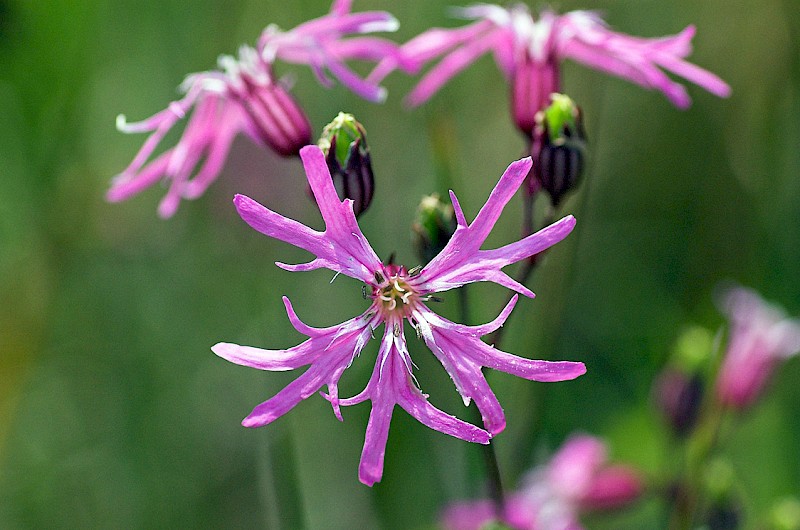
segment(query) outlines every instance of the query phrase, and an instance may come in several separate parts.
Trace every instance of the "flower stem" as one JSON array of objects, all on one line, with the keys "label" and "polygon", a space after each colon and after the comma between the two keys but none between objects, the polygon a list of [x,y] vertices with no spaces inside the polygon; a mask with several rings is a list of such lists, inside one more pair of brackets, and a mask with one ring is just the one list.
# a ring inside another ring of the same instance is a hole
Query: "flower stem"
[{"label": "flower stem", "polygon": [[[523,221],[522,238],[527,237],[535,232],[533,214],[535,196],[527,193],[523,197],[524,202],[523,213]],[[544,253],[544,251],[529,257],[529,258],[523,262],[516,276],[515,280],[524,286],[529,279],[539,262],[541,257]],[[539,229],[546,227],[552,223],[555,215],[555,208],[549,203],[541,223]],[[504,334],[505,325],[495,331],[489,336],[488,343],[498,348]],[[504,307],[516,293],[510,291],[504,304]]]},{"label": "flower stem", "polygon": [[502,514],[504,513],[505,501],[504,491],[497,457],[493,442],[482,446],[482,450],[488,483],[488,493],[494,504],[496,517],[502,520]]},{"label": "flower stem", "polygon": [[[496,517],[500,519],[504,510],[505,502],[504,490],[502,484],[502,480],[498,461],[495,449],[493,443],[480,446],[483,459],[487,482],[488,495],[494,504]],[[469,321],[469,299],[467,285],[458,289],[459,296],[460,322],[467,324]],[[474,417],[473,422],[477,424],[482,424],[482,419],[481,414],[474,402],[470,408],[471,413]]]}]

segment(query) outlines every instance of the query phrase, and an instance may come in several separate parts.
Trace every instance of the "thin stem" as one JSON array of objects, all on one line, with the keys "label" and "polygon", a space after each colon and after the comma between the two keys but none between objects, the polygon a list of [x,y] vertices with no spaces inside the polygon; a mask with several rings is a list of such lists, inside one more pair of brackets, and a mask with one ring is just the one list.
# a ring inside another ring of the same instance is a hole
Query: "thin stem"
[{"label": "thin stem", "polygon": [[[482,451],[488,482],[488,493],[494,504],[496,517],[500,519],[504,511],[505,503],[505,496],[497,457],[493,442],[482,446]],[[477,406],[473,408],[477,411]]]},{"label": "thin stem", "polygon": [[[533,211],[535,195],[525,193],[523,197],[524,202],[523,209],[523,223],[522,238],[527,237],[535,232],[534,228]],[[544,251],[529,257],[529,258],[523,262],[516,276],[515,280],[524,286],[529,279],[539,262],[541,257],[544,253]],[[546,227],[552,223],[555,215],[555,207],[549,203],[541,223],[539,229]],[[498,348],[503,337],[506,326],[502,326],[489,336],[488,343]],[[515,294],[514,292],[509,292],[505,301],[504,306],[508,303]]]},{"label": "thin stem", "polygon": [[[500,519],[504,510],[505,502],[505,498],[499,465],[495,449],[493,444],[489,443],[481,446],[481,450],[486,474],[488,494],[494,505],[496,518]],[[465,324],[469,324],[469,299],[467,286],[464,286],[458,290],[459,296],[460,321]],[[473,405],[470,409],[474,423],[478,424],[482,423],[482,417],[477,407],[473,401]]]}]

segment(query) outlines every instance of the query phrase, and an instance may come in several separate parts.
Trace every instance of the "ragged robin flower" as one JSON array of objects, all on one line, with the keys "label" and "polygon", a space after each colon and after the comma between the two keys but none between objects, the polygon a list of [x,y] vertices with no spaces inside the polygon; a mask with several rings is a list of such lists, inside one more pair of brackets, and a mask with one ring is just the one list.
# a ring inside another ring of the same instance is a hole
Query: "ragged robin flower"
[{"label": "ragged robin flower", "polygon": [[517,530],[580,530],[584,528],[578,519],[581,513],[589,511],[607,511],[623,507],[638,499],[644,490],[644,484],[640,473],[631,466],[620,464],[609,464],[606,444],[601,440],[592,436],[580,434],[569,438],[549,462],[532,470],[523,478],[521,487],[510,494],[499,512],[489,499],[451,504],[443,513],[442,524],[448,530],[482,530],[498,520],[506,528]]},{"label": "ragged robin flower", "polygon": [[[112,202],[122,201],[161,181],[168,182],[168,190],[158,209],[160,217],[168,218],[174,214],[181,200],[198,198],[218,176],[228,155],[234,137],[242,133],[258,145],[266,147],[283,156],[296,156],[301,147],[312,143],[311,125],[303,110],[273,72],[273,64],[278,60],[309,65],[323,84],[328,86],[332,83],[328,73],[355,93],[369,100],[380,101],[386,96],[383,88],[360,77],[347,66],[347,60],[378,60],[397,53],[397,46],[388,40],[367,36],[345,37],[380,31],[395,31],[398,26],[396,19],[386,12],[349,13],[351,1],[336,0],[328,14],[284,32],[271,25],[264,30],[256,47],[242,46],[237,57],[224,55],[218,60],[220,69],[188,75],[181,87],[186,96],[173,102],[164,110],[141,122],[128,123],[122,114],[117,121],[118,130],[128,133],[150,132],[149,136],[131,164],[113,180],[106,198]],[[178,144],[153,158],[155,150],[175,124],[191,113]]]},{"label": "ragged robin flower", "polygon": [[737,286],[723,291],[719,298],[719,305],[730,321],[729,339],[717,380],[717,398],[722,405],[738,410],[746,409],[761,396],[777,365],[788,358],[800,352],[800,320],[788,317],[782,308],[766,301],[755,291]]},{"label": "ragged robin flower", "polygon": [[[237,195],[233,202],[243,220],[259,232],[308,251],[316,257],[309,263],[293,265],[277,263],[279,267],[293,272],[325,268],[364,282],[370,305],[361,315],[329,328],[313,328],[300,321],[288,299],[284,298],[288,316],[295,329],[310,338],[300,345],[282,350],[268,350],[227,343],[216,344],[212,349],[217,355],[238,364],[264,370],[280,371],[309,366],[306,371],[273,397],[258,406],[242,422],[247,427],[265,426],[326,385],[325,398],[329,400],[338,419],[342,419],[340,407],[370,400],[372,404],[359,470],[359,480],[370,486],[382,478],[384,453],[393,409],[397,404],[425,426],[467,441],[485,444],[505,428],[504,412],[481,371],[484,366],[535,381],[565,381],[585,373],[585,366],[578,362],[551,362],[527,359],[503,352],[479,340],[502,325],[518,300],[516,294],[493,322],[475,327],[454,323],[433,312],[427,304],[437,293],[480,281],[494,282],[530,297],[534,294],[500,269],[544,250],[565,238],[576,224],[570,215],[530,236],[496,249],[480,250],[507,202],[521,185],[531,167],[530,157],[513,163],[508,167],[473,222],[469,224],[454,194],[450,193],[458,227],[442,251],[423,267],[406,268],[398,265],[382,263],[360,230],[354,214],[352,200],[339,200],[323,154],[317,146],[307,146],[300,151],[309,183],[326,226],[320,232],[270,210],[246,196]],[[404,333],[407,323],[440,361],[453,380],[466,405],[473,399],[482,415],[483,428],[465,422],[434,407],[417,386],[411,370],[414,366]],[[380,325],[384,326],[373,373],[364,390],[352,398],[339,398],[338,381]]]},{"label": "ragged robin flower", "polygon": [[476,22],[454,29],[432,28],[403,45],[401,62],[389,56],[376,69],[371,77],[378,80],[397,67],[407,71],[414,71],[441,57],[441,61],[429,70],[408,96],[408,102],[414,106],[423,104],[449,80],[484,54],[492,52],[497,64],[511,84],[512,112],[516,125],[523,134],[530,136],[534,127],[536,113],[549,104],[551,92],[562,92],[560,84],[560,63],[569,58],[593,68],[628,80],[646,88],[659,90],[674,104],[681,108],[689,107],[690,99],[685,88],[667,75],[665,71],[684,78],[721,97],[729,96],[730,87],[715,75],[684,60],[691,53],[691,41],[695,32],[694,26],[689,26],[677,35],[659,38],[641,38],[611,31],[597,13],[589,11],[573,11],[560,15],[550,10],[544,10],[535,19],[525,4],[517,3],[507,7],[481,3],[454,11],[462,17]]}]

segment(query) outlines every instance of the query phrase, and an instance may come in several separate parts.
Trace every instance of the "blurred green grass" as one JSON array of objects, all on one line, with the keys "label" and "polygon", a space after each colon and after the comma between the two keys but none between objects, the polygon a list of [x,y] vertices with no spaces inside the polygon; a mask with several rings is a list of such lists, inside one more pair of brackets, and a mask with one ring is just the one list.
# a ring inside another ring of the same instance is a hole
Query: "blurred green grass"
[{"label": "blurred green grass", "polygon": [[[213,67],[218,54],[233,52],[272,21],[286,28],[327,11],[328,2],[223,1],[13,1],[0,2],[0,352],[0,528],[150,528],[154,527],[427,528],[446,501],[480,494],[480,456],[476,449],[422,427],[397,409],[390,434],[383,482],[368,490],[356,476],[368,406],[348,408],[340,425],[322,398],[311,398],[273,425],[253,432],[239,426],[240,419],[294,376],[245,370],[214,357],[208,347],[221,340],[284,348],[302,340],[286,320],[279,296],[290,295],[302,319],[312,325],[330,325],[361,311],[360,285],[343,277],[329,286],[327,273],[289,274],[272,264],[305,256],[248,229],[229,203],[233,193],[243,192],[318,227],[299,164],[278,159],[239,139],[219,181],[200,200],[184,203],[174,219],[161,222],[154,212],[163,190],[153,189],[121,205],[102,200],[109,179],[129,162],[144,138],[116,133],[113,120],[119,112],[137,120],[165,107],[186,73]],[[706,1],[608,0],[558,3],[559,10],[587,7],[603,10],[612,28],[650,37],[676,32],[692,22],[698,29],[692,61],[719,74],[733,86],[733,97],[722,101],[692,86],[693,107],[681,113],[660,95],[568,63],[564,87],[585,109],[592,159],[581,190],[563,208],[578,217],[578,230],[550,254],[532,282],[538,299],[520,301],[510,321],[505,349],[530,357],[585,361],[590,372],[573,383],[538,385],[496,373],[489,378],[507,412],[509,429],[496,440],[504,474],[510,483],[574,429],[608,437],[615,456],[656,474],[665,467],[664,433],[648,402],[650,387],[683,324],[698,323],[714,329],[722,323],[710,299],[718,280],[737,279],[800,315],[800,11],[793,0]],[[387,80],[390,97],[384,105],[368,105],[339,86],[325,91],[302,67],[285,67],[317,131],[340,110],[354,112],[367,128],[378,181],[373,208],[361,218],[364,231],[381,257],[396,251],[401,262],[414,262],[408,227],[422,194],[454,188],[468,216],[473,216],[508,163],[522,155],[523,145],[508,120],[507,89],[489,57],[451,81],[425,108],[408,111],[400,101],[414,81],[400,74]],[[753,526],[779,496],[800,492],[798,392],[800,369],[795,358],[777,376],[774,393],[742,421],[726,448],[748,493],[748,528]],[[357,9],[390,9],[403,23],[396,39],[404,41],[433,25],[451,25],[444,0],[393,2],[355,2]],[[424,388],[441,407],[467,417],[449,379],[419,344],[411,343]],[[597,528],[656,528],[664,508],[651,500],[621,517],[592,520]],[[500,288],[478,286],[471,316],[475,323],[492,318],[505,294]],[[452,174],[444,175],[431,150],[431,135],[443,130],[452,136]],[[513,201],[489,242],[498,245],[517,237],[521,206]],[[366,350],[342,391],[354,393],[368,376],[374,351]],[[450,298],[443,311],[456,314]]]}]

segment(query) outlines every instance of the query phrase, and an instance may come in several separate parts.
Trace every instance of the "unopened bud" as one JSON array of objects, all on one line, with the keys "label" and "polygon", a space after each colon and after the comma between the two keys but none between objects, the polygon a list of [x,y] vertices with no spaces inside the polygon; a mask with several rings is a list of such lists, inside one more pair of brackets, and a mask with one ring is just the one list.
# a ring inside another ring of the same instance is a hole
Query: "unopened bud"
[{"label": "unopened bud", "polygon": [[656,405],[676,434],[682,437],[690,433],[696,424],[698,418],[704,390],[704,384],[702,378],[697,374],[688,374],[678,369],[666,369],[657,378],[654,389]]},{"label": "unopened bud", "polygon": [[800,500],[794,497],[787,497],[778,501],[771,509],[767,528],[770,530],[800,530]]},{"label": "unopened bud", "polygon": [[735,492],[736,479],[733,468],[728,461],[721,459],[714,459],[707,465],[704,475],[704,489],[711,500],[706,519],[706,527],[712,530],[735,530],[741,528],[742,518],[742,506]]},{"label": "unopened bud", "polygon": [[412,226],[413,237],[417,254],[422,263],[426,264],[436,256],[445,246],[455,231],[457,226],[452,205],[442,202],[438,194],[434,194],[423,197],[418,207],[415,220]]},{"label": "unopened bud", "polygon": [[578,106],[567,96],[555,93],[551,95],[552,103],[543,110],[537,113],[531,146],[531,153],[533,160],[533,179],[529,181],[528,192],[533,194],[541,187],[547,191],[554,206],[558,205],[565,194],[576,186],[581,176],[585,162],[585,152],[586,138],[583,126],[582,114]]},{"label": "unopened bud", "polygon": [[682,437],[688,435],[693,429],[697,421],[705,392],[705,381],[704,376],[714,345],[714,337],[707,329],[697,326],[689,328],[682,333],[676,342],[669,365],[656,379],[653,390],[655,403],[673,430],[675,434]]},{"label": "unopened bud", "polygon": [[354,211],[357,217],[368,208],[372,200],[374,189],[374,177],[364,128],[352,115],[340,112],[336,118],[323,129],[318,145],[325,155],[327,164],[340,200],[349,199],[353,200]]}]

